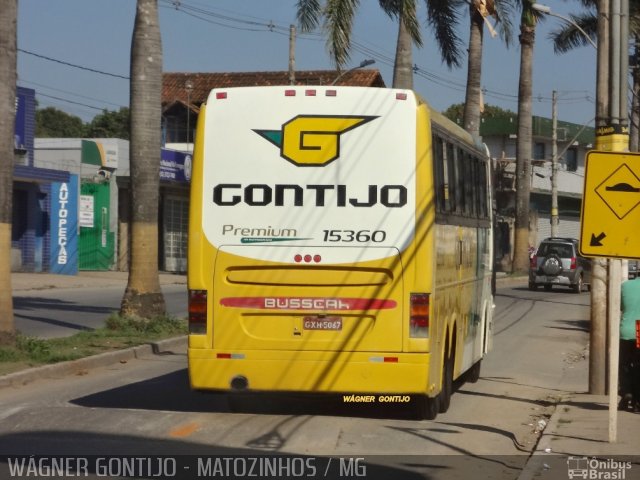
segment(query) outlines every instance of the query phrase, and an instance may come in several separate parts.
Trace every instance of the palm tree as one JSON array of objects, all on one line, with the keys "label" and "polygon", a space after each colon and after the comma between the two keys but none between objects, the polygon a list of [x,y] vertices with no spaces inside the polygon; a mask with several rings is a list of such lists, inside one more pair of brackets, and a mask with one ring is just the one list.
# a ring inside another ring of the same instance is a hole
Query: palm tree
[{"label": "palm tree", "polygon": [[131,181],[131,228],[130,247],[131,257],[128,283],[121,304],[121,314],[151,318],[165,313],[165,302],[160,288],[158,270],[158,215],[159,193],[159,170],[161,151],[161,98],[162,76],[162,49],[158,15],[157,0],[138,0],[131,48],[130,87],[131,131],[130,149]]},{"label": "palm tree", "polygon": [[512,0],[491,0],[485,1],[473,0],[469,2],[470,20],[470,31],[468,53],[467,78],[463,118],[463,127],[474,136],[479,136],[482,97],[481,90],[481,72],[484,28],[487,16],[492,16],[498,21],[500,36],[508,47],[511,41],[511,31],[510,12]]},{"label": "palm tree", "polygon": [[[297,17],[302,31],[310,31],[318,27],[321,18],[324,18],[324,25],[328,33],[327,43],[330,54],[337,68],[342,68],[348,60],[351,43],[351,33],[353,20],[358,4],[358,0],[326,0],[323,5],[319,0],[297,0]],[[413,88],[413,79],[412,45],[422,46],[422,42],[416,10],[416,0],[379,0],[380,7],[391,17],[399,19],[399,29],[394,67],[393,88]],[[426,0],[428,23],[433,29],[443,61],[450,67],[460,66],[461,42],[455,31],[458,20],[456,10],[465,0]]]},{"label": "palm tree", "polygon": [[13,311],[11,280],[11,249],[13,180],[14,158],[14,142],[17,54],[17,0],[0,0],[0,159],[0,224],[0,344],[13,341],[15,329]]},{"label": "palm tree", "polygon": [[516,153],[516,206],[515,223],[513,272],[527,273],[529,265],[529,223],[532,141],[532,83],[533,51],[535,40],[535,28],[540,16],[532,7],[534,2],[530,0],[521,0],[520,44],[521,50],[518,97],[518,119]]}]

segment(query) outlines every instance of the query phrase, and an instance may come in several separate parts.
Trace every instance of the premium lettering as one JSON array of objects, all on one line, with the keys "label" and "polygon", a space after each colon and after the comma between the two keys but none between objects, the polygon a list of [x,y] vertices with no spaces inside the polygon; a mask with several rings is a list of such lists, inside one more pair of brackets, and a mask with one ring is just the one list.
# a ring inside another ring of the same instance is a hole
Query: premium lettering
[{"label": "premium lettering", "polygon": [[243,203],[250,206],[262,206],[273,205],[277,207],[288,206],[300,207],[311,204],[317,207],[321,207],[332,204],[338,207],[372,207],[379,204],[389,208],[400,208],[406,205],[408,195],[407,188],[403,185],[368,185],[366,193],[361,192],[356,195],[349,192],[346,185],[310,185],[302,186],[290,184],[277,184],[272,186],[264,184],[252,184],[244,186],[240,184],[225,183],[216,185],[213,189],[213,202],[220,206],[233,206]]}]

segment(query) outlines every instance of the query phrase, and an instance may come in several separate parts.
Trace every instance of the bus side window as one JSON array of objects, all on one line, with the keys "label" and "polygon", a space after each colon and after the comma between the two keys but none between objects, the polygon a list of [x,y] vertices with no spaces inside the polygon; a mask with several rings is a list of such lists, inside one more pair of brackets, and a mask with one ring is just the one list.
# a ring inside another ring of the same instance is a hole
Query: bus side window
[{"label": "bus side window", "polygon": [[439,212],[446,212],[448,195],[446,177],[446,170],[444,146],[443,139],[434,134],[432,139],[433,145],[434,178],[435,184],[436,210]]},{"label": "bus side window", "polygon": [[456,202],[457,212],[462,215],[466,214],[468,210],[467,203],[465,183],[467,182],[464,167],[464,152],[459,148],[455,149],[456,157],[455,162],[457,186],[456,187]]},{"label": "bus side window", "polygon": [[476,163],[476,158],[471,154],[465,151],[465,171],[468,172],[465,176],[465,187],[466,199],[465,203],[468,215],[475,219],[476,216],[477,205],[476,198],[477,172]]},{"label": "bus side window", "polygon": [[452,144],[447,142],[446,145],[446,158],[447,176],[449,199],[448,211],[452,213],[456,213],[458,206],[458,189],[456,173],[455,162],[454,148]]},{"label": "bus side window", "polygon": [[488,208],[486,195],[488,190],[487,185],[487,162],[479,159],[479,200],[480,210],[479,217],[482,219],[488,219]]}]

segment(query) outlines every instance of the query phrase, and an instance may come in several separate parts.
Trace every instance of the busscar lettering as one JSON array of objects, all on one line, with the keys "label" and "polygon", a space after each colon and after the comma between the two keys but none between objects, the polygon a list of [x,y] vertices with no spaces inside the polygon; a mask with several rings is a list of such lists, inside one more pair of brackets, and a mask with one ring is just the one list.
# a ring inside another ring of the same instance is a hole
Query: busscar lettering
[{"label": "busscar lettering", "polygon": [[357,194],[349,193],[347,185],[309,185],[277,184],[272,186],[264,184],[252,184],[244,186],[236,183],[223,183],[213,186],[213,203],[219,206],[233,206],[243,203],[247,205],[257,207],[271,205],[278,207],[297,207],[310,206],[322,207],[332,204],[338,207],[372,207],[378,204],[390,208],[400,208],[406,206],[408,195],[407,188],[403,185],[368,185],[365,193],[360,192]]},{"label": "busscar lettering", "polygon": [[331,310],[350,310],[350,305],[337,298],[268,298],[264,298],[264,308],[275,309],[298,309]]}]

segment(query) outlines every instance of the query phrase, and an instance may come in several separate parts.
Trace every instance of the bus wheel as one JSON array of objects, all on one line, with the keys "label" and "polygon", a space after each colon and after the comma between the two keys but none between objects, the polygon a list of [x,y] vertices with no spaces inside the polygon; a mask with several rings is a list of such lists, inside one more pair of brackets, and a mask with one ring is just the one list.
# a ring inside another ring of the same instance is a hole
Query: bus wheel
[{"label": "bus wheel", "polygon": [[439,411],[440,395],[432,398],[425,395],[418,398],[419,406],[419,414],[420,418],[428,420],[433,420],[436,418]]},{"label": "bus wheel", "polygon": [[481,366],[482,360],[478,360],[466,373],[465,377],[465,381],[471,383],[476,383],[479,379],[480,378]]},{"label": "bus wheel", "polygon": [[453,391],[453,363],[454,359],[453,354],[447,357],[444,365],[443,372],[442,390],[440,396],[439,409],[439,413],[445,413],[449,409],[451,398]]}]

